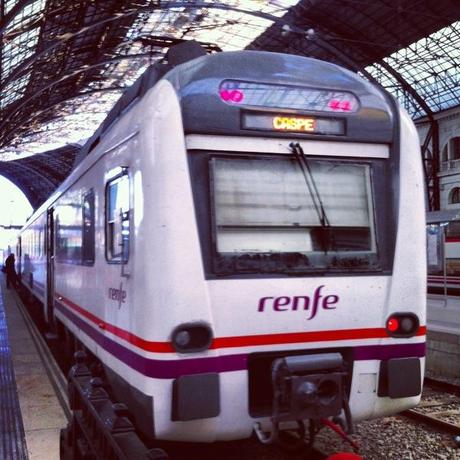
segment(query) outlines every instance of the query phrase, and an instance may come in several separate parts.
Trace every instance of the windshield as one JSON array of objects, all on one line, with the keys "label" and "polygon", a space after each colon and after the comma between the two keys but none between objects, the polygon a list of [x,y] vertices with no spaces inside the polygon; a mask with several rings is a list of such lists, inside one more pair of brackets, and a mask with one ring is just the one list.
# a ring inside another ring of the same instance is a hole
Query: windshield
[{"label": "windshield", "polygon": [[[375,233],[370,164],[339,160],[308,159],[310,175],[315,185],[315,194],[308,185],[300,164],[295,158],[211,158],[211,168],[215,248],[217,258],[216,271],[255,271],[266,272],[348,268],[369,269],[376,263],[377,249]],[[316,203],[319,198],[327,221],[327,227]]]}]

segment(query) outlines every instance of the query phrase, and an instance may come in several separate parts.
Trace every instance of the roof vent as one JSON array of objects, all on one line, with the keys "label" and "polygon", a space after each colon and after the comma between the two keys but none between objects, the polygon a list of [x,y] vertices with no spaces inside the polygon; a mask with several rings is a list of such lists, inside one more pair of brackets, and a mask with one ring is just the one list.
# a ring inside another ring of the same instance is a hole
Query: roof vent
[{"label": "roof vent", "polygon": [[176,66],[184,63],[207,54],[205,49],[195,40],[188,40],[173,46],[171,46],[166,54],[166,58],[169,64],[173,66]]}]

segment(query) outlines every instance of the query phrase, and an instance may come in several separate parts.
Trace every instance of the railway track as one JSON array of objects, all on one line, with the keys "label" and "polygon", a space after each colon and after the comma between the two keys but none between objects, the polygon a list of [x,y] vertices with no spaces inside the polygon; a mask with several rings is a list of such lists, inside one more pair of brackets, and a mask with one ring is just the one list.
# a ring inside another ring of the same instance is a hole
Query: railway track
[{"label": "railway track", "polygon": [[416,408],[404,411],[401,415],[429,425],[448,433],[458,436],[460,436],[460,386],[446,382],[429,378],[425,378],[424,387],[421,403]]}]

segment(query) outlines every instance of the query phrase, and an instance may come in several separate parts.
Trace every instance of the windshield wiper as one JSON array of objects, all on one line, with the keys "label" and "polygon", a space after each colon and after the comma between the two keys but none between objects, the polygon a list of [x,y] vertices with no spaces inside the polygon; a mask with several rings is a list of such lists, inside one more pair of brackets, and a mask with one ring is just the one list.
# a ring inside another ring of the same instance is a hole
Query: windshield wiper
[{"label": "windshield wiper", "polygon": [[294,156],[297,160],[308,188],[309,192],[311,198],[321,226],[321,230],[318,239],[321,246],[325,254],[333,247],[334,240],[333,238],[332,229],[324,207],[323,202],[310,167],[308,159],[299,143],[290,142],[289,146]]}]

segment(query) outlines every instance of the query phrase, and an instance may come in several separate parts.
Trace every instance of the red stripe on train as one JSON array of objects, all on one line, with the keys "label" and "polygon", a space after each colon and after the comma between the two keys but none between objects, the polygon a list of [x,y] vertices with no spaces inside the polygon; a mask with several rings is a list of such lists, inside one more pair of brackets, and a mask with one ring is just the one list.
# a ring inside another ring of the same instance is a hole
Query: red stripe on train
[{"label": "red stripe on train", "polygon": [[[335,330],[308,332],[284,333],[215,338],[211,345],[211,349],[282,344],[317,342],[347,340],[366,339],[389,338],[385,328],[362,328],[360,329]],[[170,353],[175,351],[170,342],[160,342],[148,341],[125,330],[108,323],[61,295],[59,295],[56,300],[62,305],[75,311],[88,320],[97,325],[99,329],[107,331],[133,345],[141,349],[149,352],[164,353]],[[422,336],[426,335],[426,326],[421,326],[415,336]]]}]

